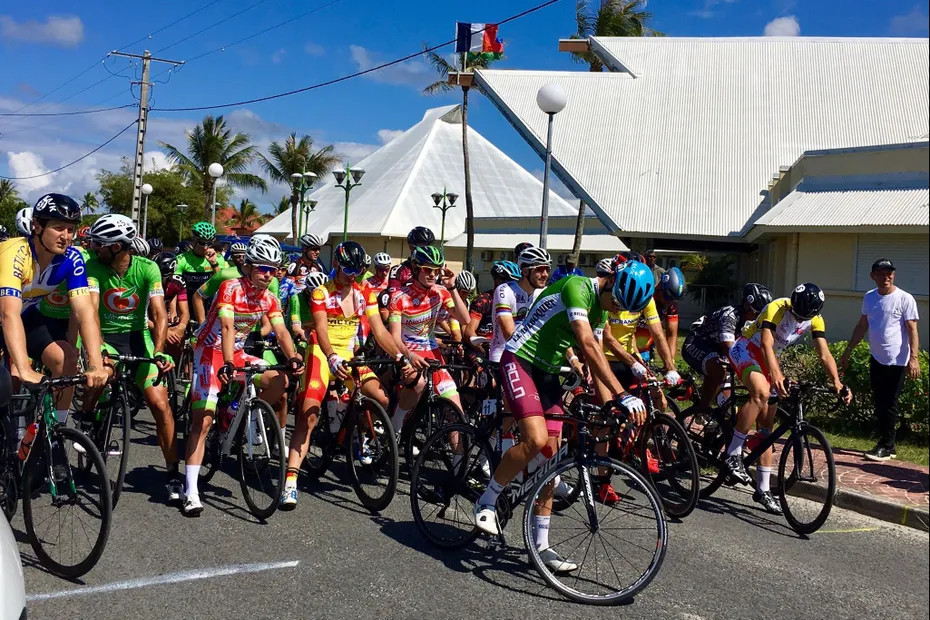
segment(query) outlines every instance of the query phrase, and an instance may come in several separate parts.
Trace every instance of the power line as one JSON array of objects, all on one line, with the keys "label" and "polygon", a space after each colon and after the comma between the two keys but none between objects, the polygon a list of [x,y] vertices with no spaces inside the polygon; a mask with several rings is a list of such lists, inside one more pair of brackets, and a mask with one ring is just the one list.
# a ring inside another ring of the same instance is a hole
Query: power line
[{"label": "power line", "polygon": [[156,35],[206,9],[220,1],[221,0],[213,0],[199,8],[152,32],[132,42],[117,49],[117,51],[122,51]]},{"label": "power line", "polygon": [[[135,104],[127,104],[123,105],[104,108],[90,109],[66,112],[40,113],[0,113],[0,116],[11,117],[50,117],[73,116],[92,114],[111,111],[122,109],[129,107],[134,107]],[[122,91],[117,94],[124,94]]]},{"label": "power line", "polygon": [[258,0],[258,1],[247,7],[194,33],[193,33],[158,50],[154,53],[160,53],[184,42],[235,18],[244,13],[268,1],[266,0]]}]

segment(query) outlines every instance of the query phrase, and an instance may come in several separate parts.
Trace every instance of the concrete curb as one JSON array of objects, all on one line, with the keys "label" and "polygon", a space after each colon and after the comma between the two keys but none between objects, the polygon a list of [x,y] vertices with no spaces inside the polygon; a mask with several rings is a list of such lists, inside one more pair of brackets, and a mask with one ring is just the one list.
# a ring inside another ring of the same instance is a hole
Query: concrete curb
[{"label": "concrete curb", "polygon": [[[904,505],[871,495],[838,488],[834,496],[834,506],[852,511],[884,521],[901,525],[924,531],[930,531],[930,511],[926,508],[922,508]],[[825,488],[814,484],[796,482],[792,490],[792,494],[822,501],[825,494]]]}]

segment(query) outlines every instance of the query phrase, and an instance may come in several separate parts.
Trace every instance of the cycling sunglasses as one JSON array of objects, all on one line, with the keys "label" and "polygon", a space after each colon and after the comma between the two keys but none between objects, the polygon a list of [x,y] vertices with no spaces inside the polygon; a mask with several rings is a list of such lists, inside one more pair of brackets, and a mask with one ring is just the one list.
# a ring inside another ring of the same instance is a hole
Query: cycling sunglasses
[{"label": "cycling sunglasses", "polygon": [[442,271],[442,267],[431,267],[421,266],[420,269],[422,271],[427,275],[437,275]]},{"label": "cycling sunglasses", "polygon": [[352,277],[356,277],[362,273],[362,268],[357,269],[353,269],[339,264],[339,269],[347,276]]},{"label": "cycling sunglasses", "polygon": [[274,273],[278,271],[279,267],[271,265],[253,265],[254,269],[261,273]]}]

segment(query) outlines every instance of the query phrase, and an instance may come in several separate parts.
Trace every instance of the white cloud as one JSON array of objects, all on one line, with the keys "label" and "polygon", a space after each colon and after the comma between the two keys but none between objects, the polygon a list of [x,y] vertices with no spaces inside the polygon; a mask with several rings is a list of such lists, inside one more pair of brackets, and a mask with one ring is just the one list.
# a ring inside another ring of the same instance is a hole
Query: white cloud
[{"label": "white cloud", "polygon": [[386,144],[390,142],[404,133],[404,130],[380,129],[377,133],[378,137],[382,144]]},{"label": "white cloud", "polygon": [[344,159],[344,163],[355,164],[359,161],[379,148],[378,145],[353,142],[335,142],[333,145],[336,152]]},{"label": "white cloud", "polygon": [[84,38],[84,27],[80,18],[76,16],[67,17],[55,16],[50,16],[43,22],[32,20],[17,22],[14,18],[3,14],[0,18],[0,38],[21,41],[29,43],[46,43],[62,47],[73,47],[79,44]]},{"label": "white cloud", "polygon": [[304,47],[304,51],[309,55],[314,56],[321,56],[325,55],[325,48],[318,44],[311,42],[307,42]]},{"label": "white cloud", "polygon": [[283,61],[287,54],[287,51],[282,48],[277,50],[272,54],[271,59],[272,63],[279,64]]},{"label": "white cloud", "polygon": [[891,18],[889,25],[889,29],[892,34],[899,36],[910,36],[914,37],[921,36],[926,37],[930,28],[930,20],[926,11],[916,4],[909,13],[895,16]]},{"label": "white cloud", "polygon": [[158,171],[172,167],[164,152],[160,151],[146,151],[143,156],[143,173]]},{"label": "white cloud", "polygon": [[[414,58],[404,62],[369,73],[365,77],[377,82],[411,86],[420,90],[435,80],[435,74],[428,64],[420,58]],[[350,53],[359,71],[365,71],[386,62],[379,54],[357,45],[350,45]]]},{"label": "white cloud", "polygon": [[797,18],[793,15],[779,17],[774,19],[765,25],[764,32],[764,36],[783,37],[794,37],[800,35],[800,26]]},{"label": "white cloud", "polygon": [[[21,152],[7,152],[8,165],[11,177],[28,177],[44,173],[46,169],[43,162],[42,157],[30,151],[25,151]],[[26,192],[40,189],[50,184],[51,180],[50,175],[31,179],[25,179],[16,182],[20,189]]]},{"label": "white cloud", "polygon": [[736,2],[739,0],[705,0],[701,8],[693,10],[688,12],[688,15],[706,19],[713,18],[716,14],[715,7],[722,4],[731,4]]}]

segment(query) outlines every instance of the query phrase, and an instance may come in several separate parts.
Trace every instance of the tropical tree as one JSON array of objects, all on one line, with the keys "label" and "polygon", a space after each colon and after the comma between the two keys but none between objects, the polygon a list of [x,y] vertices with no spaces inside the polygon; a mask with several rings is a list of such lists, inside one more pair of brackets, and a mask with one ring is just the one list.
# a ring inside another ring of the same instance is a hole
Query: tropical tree
[{"label": "tropical tree", "polygon": [[89,215],[95,213],[99,206],[99,202],[97,196],[92,192],[86,192],[82,200],[82,211]]},{"label": "tropical tree", "polygon": [[292,205],[292,196],[282,196],[277,205],[273,205],[274,211],[276,215],[283,213],[291,209]]},{"label": "tropical tree", "polygon": [[268,148],[268,156],[258,154],[264,172],[272,182],[283,183],[291,186],[292,192],[290,198],[292,235],[295,240],[297,236],[300,192],[291,182],[291,174],[311,172],[322,178],[341,162],[342,158],[336,152],[331,144],[314,151],[313,139],[308,135],[303,135],[298,139],[296,132],[292,132],[282,143],[272,142]]},{"label": "tropical tree", "polygon": [[208,115],[187,134],[187,142],[186,153],[171,144],[160,142],[170,162],[175,165],[191,185],[202,188],[204,209],[204,217],[209,220],[212,209],[211,203],[213,188],[216,180],[208,174],[208,168],[213,162],[223,165],[225,179],[229,186],[242,189],[259,189],[263,192],[267,191],[267,184],[263,178],[247,171],[256,154],[256,149],[247,134],[232,131],[227,125],[223,116],[215,117]]},{"label": "tropical tree", "polygon": [[0,224],[7,228],[7,230],[11,232],[15,231],[15,216],[18,211],[23,208],[29,206],[19,195],[16,185],[12,180],[6,179],[0,179]]},{"label": "tropical tree", "polygon": [[9,179],[0,179],[0,202],[2,202],[9,197],[18,197],[18,192],[14,181]]},{"label": "tropical tree", "polygon": [[[465,269],[473,271],[474,233],[474,208],[471,190],[470,165],[468,146],[467,122],[469,86],[462,86],[462,140],[464,171],[464,186],[466,213],[466,246]],[[425,53],[428,61],[440,78],[423,89],[424,94],[432,95],[450,91],[457,87],[448,83],[449,74],[460,69],[434,51],[428,51],[428,45],[424,44]],[[462,72],[471,72],[479,68],[486,68],[497,59],[489,55],[480,54],[465,56]]]},{"label": "tropical tree", "polygon": [[[648,24],[652,19],[652,14],[645,10],[647,0],[576,0],[576,31],[570,38],[577,39],[587,39],[593,36],[608,37],[629,37],[664,36],[664,34],[651,28]],[[605,68],[601,59],[593,51],[571,53],[575,62],[587,64],[590,72],[602,72]],[[572,253],[577,256],[580,251],[584,228],[585,206],[584,202],[580,200]]]},{"label": "tropical tree", "polygon": [[238,208],[233,207],[232,221],[235,223],[235,227],[243,228],[247,228],[252,224],[261,219],[261,215],[256,205],[246,198],[241,200]]}]

